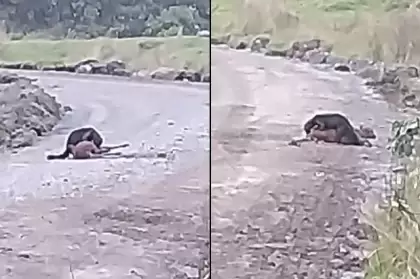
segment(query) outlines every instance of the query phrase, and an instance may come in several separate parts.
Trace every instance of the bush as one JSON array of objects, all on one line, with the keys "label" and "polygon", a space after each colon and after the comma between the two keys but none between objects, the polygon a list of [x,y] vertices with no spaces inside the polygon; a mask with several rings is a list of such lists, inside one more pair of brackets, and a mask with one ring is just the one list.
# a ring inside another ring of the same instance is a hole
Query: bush
[{"label": "bush", "polygon": [[367,221],[374,229],[376,238],[368,247],[370,253],[368,257],[368,263],[366,271],[366,278],[398,278],[402,279],[415,278],[420,278],[420,164],[420,143],[419,139],[420,131],[420,118],[413,119],[415,120],[399,121],[395,121],[392,126],[392,135],[389,148],[391,151],[394,162],[400,165],[400,168],[394,170],[392,177],[390,188],[392,194],[386,205],[371,212],[366,212]]},{"label": "bush", "polygon": [[8,12],[2,20],[2,28],[8,33],[24,34],[36,38],[64,39],[68,33],[73,38],[92,39],[108,34],[112,37],[124,38],[129,37],[168,35],[172,36],[174,28],[183,28],[184,35],[195,35],[199,29],[208,29],[209,21],[207,14],[209,6],[209,0],[185,0],[181,1],[167,0],[154,0],[142,1],[138,0],[122,1],[97,0],[72,2],[67,1],[55,6],[54,1],[44,0],[37,0],[36,10],[32,1],[17,0],[18,4],[17,8],[15,1],[4,1],[0,3],[0,9]]}]

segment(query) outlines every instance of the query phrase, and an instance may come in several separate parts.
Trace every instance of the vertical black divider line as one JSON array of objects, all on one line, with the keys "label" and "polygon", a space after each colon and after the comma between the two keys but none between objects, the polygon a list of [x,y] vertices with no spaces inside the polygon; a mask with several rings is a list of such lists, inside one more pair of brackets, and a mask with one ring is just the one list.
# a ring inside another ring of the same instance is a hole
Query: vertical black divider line
[{"label": "vertical black divider line", "polygon": [[[211,49],[212,51],[211,42],[211,38],[212,34],[211,29],[211,20],[212,16],[210,11],[209,22],[210,31],[209,42],[209,74],[210,78],[209,83],[210,81],[209,92],[209,130],[208,128],[209,134],[209,193],[209,219],[208,223],[209,243],[209,274],[208,279],[210,279],[212,271],[212,262],[211,258],[212,258],[211,248],[212,244],[211,237],[211,230],[212,210],[211,201],[212,193],[211,195],[212,183],[212,175],[211,177],[212,171],[212,160],[211,151],[212,133],[211,129],[212,125],[212,103],[211,99],[212,93],[211,78],[212,80],[211,65],[212,60]],[[211,12],[211,0],[209,0],[210,3],[209,8]]]}]

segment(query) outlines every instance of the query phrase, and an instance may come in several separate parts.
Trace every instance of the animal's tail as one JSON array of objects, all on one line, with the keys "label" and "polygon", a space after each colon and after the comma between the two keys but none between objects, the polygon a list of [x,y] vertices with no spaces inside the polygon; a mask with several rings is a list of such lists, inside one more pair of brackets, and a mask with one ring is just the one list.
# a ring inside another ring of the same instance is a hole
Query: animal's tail
[{"label": "animal's tail", "polygon": [[65,151],[61,154],[57,155],[52,155],[54,154],[47,155],[47,160],[64,159],[65,159],[69,156],[71,152],[70,148],[67,147]]}]

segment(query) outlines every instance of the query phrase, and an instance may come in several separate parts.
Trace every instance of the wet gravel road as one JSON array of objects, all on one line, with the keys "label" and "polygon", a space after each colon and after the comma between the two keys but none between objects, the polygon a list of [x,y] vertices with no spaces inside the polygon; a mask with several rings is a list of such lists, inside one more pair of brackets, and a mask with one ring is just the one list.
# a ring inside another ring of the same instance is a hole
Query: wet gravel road
[{"label": "wet gravel road", "polygon": [[[33,147],[24,149],[15,154],[2,154],[0,158],[0,201],[3,207],[0,213],[0,278],[31,278],[38,279],[51,278],[76,279],[91,278],[143,278],[147,279],[186,278],[198,278],[198,272],[209,258],[209,166],[208,162],[209,132],[208,86],[204,85],[151,83],[131,81],[121,78],[26,72],[19,72],[24,75],[39,78],[40,85],[57,97],[62,104],[71,106],[74,110],[56,127],[51,136],[46,137]],[[45,161],[46,153],[62,151],[65,139],[71,129],[91,124],[103,134],[106,144],[129,142],[131,147],[120,151],[129,153],[142,151],[152,146],[157,150],[174,150],[175,157],[170,160],[143,158],[75,161],[71,160]]]},{"label": "wet gravel road", "polygon": [[[389,167],[389,152],[386,147],[391,121],[405,116],[390,107],[380,96],[375,95],[362,86],[362,80],[348,73],[342,73],[319,69],[311,65],[283,59],[214,47],[212,51],[212,133],[211,148],[212,156],[211,229],[212,279],[225,278],[301,278],[350,279],[363,278],[362,253],[361,241],[367,239],[359,219],[358,210],[367,197],[374,198],[385,189],[384,179]],[[372,127],[378,136],[372,148],[309,143],[303,144],[300,148],[287,145],[291,139],[303,136],[302,124],[317,112],[342,112],[356,125],[362,123]]]},{"label": "wet gravel road", "polygon": [[[4,174],[0,177],[1,199],[28,195],[45,196],[58,195],[69,190],[69,187],[83,187],[87,185],[105,185],[109,183],[109,175],[116,172],[120,176],[126,174],[141,180],[156,177],[164,171],[161,164],[151,164],[149,160],[130,160],[126,159],[85,161],[46,161],[45,156],[49,153],[61,153],[64,147],[65,138],[72,129],[82,126],[94,126],[103,134],[106,144],[129,142],[131,147],[120,151],[130,153],[142,151],[151,146],[157,149],[168,151],[175,148],[178,157],[173,167],[189,167],[206,158],[208,144],[208,85],[161,84],[130,81],[97,76],[79,76],[64,74],[38,74],[31,72],[19,72],[28,76],[39,78],[40,83],[47,91],[56,96],[62,104],[71,106],[73,110],[56,128],[50,137],[46,137],[35,146],[25,149],[14,155],[2,155],[0,167]],[[51,86],[58,87],[53,90]]]}]

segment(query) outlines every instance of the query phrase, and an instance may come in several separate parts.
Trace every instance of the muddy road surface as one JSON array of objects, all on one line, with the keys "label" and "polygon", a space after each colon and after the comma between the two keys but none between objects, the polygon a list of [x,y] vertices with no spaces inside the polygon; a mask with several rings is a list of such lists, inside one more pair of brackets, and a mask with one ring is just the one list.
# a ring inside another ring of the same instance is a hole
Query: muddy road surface
[{"label": "muddy road surface", "polygon": [[[26,72],[18,72],[24,75],[38,78],[40,83],[50,94],[55,95],[62,104],[71,106],[73,110],[56,128],[51,135],[43,139],[35,146],[24,149],[15,154],[1,154],[0,194],[4,209],[0,215],[2,236],[0,243],[0,263],[4,267],[0,272],[2,278],[175,278],[196,278],[199,264],[208,258],[208,202],[209,94],[209,87],[204,85],[173,84],[137,82],[119,78]],[[69,160],[46,161],[45,156],[50,153],[62,153],[64,146],[65,138],[72,129],[81,126],[94,126],[104,135],[106,145],[128,142],[132,145],[121,152],[151,154],[157,150],[173,152],[169,159],[157,159],[149,158],[75,161]]]},{"label": "muddy road surface", "polygon": [[[214,46],[212,50],[212,175],[211,216],[212,278],[329,278],[362,278],[362,255],[360,241],[366,238],[359,220],[357,210],[366,197],[374,197],[385,188],[383,181],[389,162],[389,153],[385,148],[390,129],[390,121],[402,117],[384,101],[363,88],[361,80],[348,73],[339,73],[315,68],[306,64],[239,51],[234,51]],[[286,145],[293,138],[303,136],[302,124],[316,113],[328,111],[345,113],[354,125],[364,124],[373,127],[378,137],[372,148],[309,143],[296,147]]]}]

